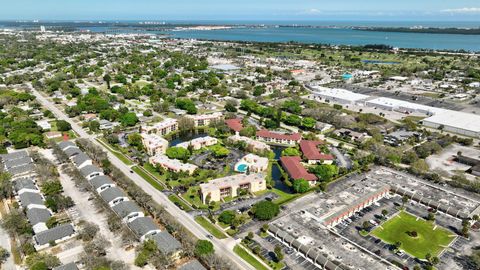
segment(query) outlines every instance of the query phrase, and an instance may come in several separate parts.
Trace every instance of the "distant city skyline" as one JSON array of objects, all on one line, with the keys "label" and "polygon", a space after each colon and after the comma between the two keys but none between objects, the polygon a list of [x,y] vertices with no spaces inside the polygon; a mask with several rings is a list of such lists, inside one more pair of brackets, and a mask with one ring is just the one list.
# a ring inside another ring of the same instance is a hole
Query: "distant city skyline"
[{"label": "distant city skyline", "polygon": [[166,1],[144,0],[40,0],[21,0],[4,2],[0,11],[0,20],[168,20],[254,20],[258,21],[267,20],[371,20],[448,21],[480,21],[480,3],[476,0],[457,0],[453,1],[423,0],[403,0],[399,1],[369,0],[362,1],[356,0],[331,1],[323,0],[255,0],[230,1],[226,0],[188,0]]}]

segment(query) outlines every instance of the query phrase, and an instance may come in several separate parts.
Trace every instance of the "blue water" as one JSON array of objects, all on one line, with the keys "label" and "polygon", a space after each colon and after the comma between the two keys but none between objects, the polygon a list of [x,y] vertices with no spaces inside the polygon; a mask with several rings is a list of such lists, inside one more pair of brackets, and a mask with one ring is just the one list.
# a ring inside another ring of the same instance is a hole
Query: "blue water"
[{"label": "blue water", "polygon": [[343,74],[342,77],[344,80],[348,80],[352,78],[353,76],[353,75],[346,73],[347,74]]},{"label": "blue water", "polygon": [[174,37],[188,39],[224,40],[243,41],[268,42],[288,42],[293,41],[301,43],[314,43],[336,45],[354,45],[383,44],[401,48],[416,48],[438,50],[457,50],[480,51],[480,35],[435,34],[419,33],[405,33],[383,32],[363,31],[345,28],[307,28],[303,27],[291,28],[283,28],[268,27],[264,28],[239,28],[220,30],[202,31],[192,30],[171,32]]},{"label": "blue water", "polygon": [[[139,31],[130,27],[115,28],[116,33],[133,33],[168,34],[175,38],[192,39],[222,40],[267,42],[291,42],[339,45],[354,45],[383,44],[401,48],[412,48],[442,50],[463,50],[480,52],[480,35],[431,34],[422,33],[373,32],[356,30],[349,28],[355,26],[404,27],[420,26],[425,27],[443,27],[476,28],[480,27],[480,22],[456,21],[367,21],[232,21],[217,21],[213,20],[195,21],[180,21],[167,21],[167,23],[178,24],[228,25],[265,25],[265,27],[259,28],[242,27],[233,29],[202,31],[195,30],[179,31]],[[94,27],[83,27],[82,30],[88,30],[94,32],[107,32],[113,28],[101,26]],[[330,28],[288,27],[275,27],[279,25],[307,25]]]},{"label": "blue water", "polygon": [[246,164],[239,164],[236,169],[238,172],[246,172],[248,167]]},{"label": "blue water", "polygon": [[390,61],[373,60],[361,60],[361,62],[368,64],[384,64],[391,65],[400,64],[400,62]]}]

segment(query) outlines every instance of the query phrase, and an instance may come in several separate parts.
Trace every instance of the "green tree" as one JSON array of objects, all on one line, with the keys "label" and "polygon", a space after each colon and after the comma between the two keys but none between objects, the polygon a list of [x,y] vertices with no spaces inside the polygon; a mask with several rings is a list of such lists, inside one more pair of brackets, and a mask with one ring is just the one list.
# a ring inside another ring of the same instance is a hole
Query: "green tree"
[{"label": "green tree", "polygon": [[167,149],[166,154],[169,158],[174,159],[184,160],[184,161],[188,160],[189,157],[190,159],[191,154],[187,149],[180,147],[171,147]]},{"label": "green tree", "polygon": [[317,123],[318,122],[314,119],[310,117],[304,117],[302,120],[302,126],[307,129],[313,129]]},{"label": "green tree", "polygon": [[57,219],[53,216],[49,218],[46,223],[47,228],[50,228],[48,229],[55,227],[58,223]]},{"label": "green tree", "polygon": [[281,153],[282,156],[300,156],[301,154],[299,150],[295,148],[289,147],[291,148],[285,148]]},{"label": "green tree", "polygon": [[0,265],[4,263],[10,255],[10,253],[5,248],[1,247],[0,248]]},{"label": "green tree", "polygon": [[337,166],[332,164],[321,164],[323,165],[318,165],[312,168],[311,171],[312,172],[316,175],[322,180],[327,182],[331,180],[333,177],[337,175],[339,171]]},{"label": "green tree", "polygon": [[134,112],[128,112],[121,116],[120,121],[121,122],[123,126],[134,126],[138,123],[139,119],[138,118]]},{"label": "green tree", "polygon": [[213,146],[209,149],[213,151],[213,155],[218,158],[223,157],[225,157],[229,155],[230,154],[230,150],[218,144]]},{"label": "green tree", "polygon": [[94,120],[95,121],[90,121],[88,125],[88,126],[90,130],[90,131],[94,132],[98,132],[100,128],[100,123],[98,121]]},{"label": "green tree", "polygon": [[137,149],[143,147],[142,138],[142,136],[138,133],[132,133],[127,136],[127,141],[129,145],[137,147]]},{"label": "green tree", "polygon": [[237,112],[237,107],[238,105],[236,101],[232,100],[228,100],[225,105],[224,107],[227,112]]},{"label": "green tree", "polygon": [[245,127],[240,131],[240,135],[242,136],[249,137],[254,137],[256,134],[257,130],[254,125],[249,125]]},{"label": "green tree", "polygon": [[201,257],[210,255],[214,253],[214,249],[213,245],[210,241],[206,240],[198,240],[195,245],[194,254]]},{"label": "green tree", "polygon": [[300,193],[304,193],[308,191],[310,187],[310,185],[308,181],[304,179],[298,179],[293,181],[293,188],[295,192]]},{"label": "green tree", "polygon": [[62,132],[71,130],[71,124],[64,120],[57,120],[56,122],[57,130]]},{"label": "green tree", "polygon": [[111,88],[110,82],[111,84],[111,79],[112,79],[110,75],[108,73],[103,76],[103,80],[106,82],[108,90],[109,89]]},{"label": "green tree", "polygon": [[259,219],[260,220],[270,220],[274,217],[278,215],[280,211],[279,206],[273,202],[264,200],[255,204],[252,208],[252,212],[254,213],[255,218]]},{"label": "green tree", "polygon": [[225,224],[232,225],[233,221],[234,222],[236,215],[234,211],[230,210],[226,210],[221,213],[218,218],[219,221]]},{"label": "green tree", "polygon": [[7,199],[12,197],[13,195],[13,185],[12,183],[10,174],[9,174],[5,172],[1,172],[0,175],[0,199]]},{"label": "green tree", "polygon": [[52,180],[44,183],[43,183],[41,188],[42,192],[45,196],[55,195],[56,194],[60,194],[63,190],[63,188],[59,180]]},{"label": "green tree", "polygon": [[284,256],[283,252],[282,251],[282,247],[280,245],[276,245],[274,249],[275,257],[276,257],[276,261],[279,262],[283,260]]}]

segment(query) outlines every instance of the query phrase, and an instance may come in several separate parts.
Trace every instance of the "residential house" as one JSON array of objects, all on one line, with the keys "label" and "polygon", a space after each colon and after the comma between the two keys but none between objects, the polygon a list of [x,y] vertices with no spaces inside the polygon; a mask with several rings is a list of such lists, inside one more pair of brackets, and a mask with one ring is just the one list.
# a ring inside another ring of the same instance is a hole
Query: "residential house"
[{"label": "residential house", "polygon": [[143,144],[145,149],[146,150],[148,155],[153,156],[157,155],[158,154],[165,154],[166,151],[169,145],[169,142],[163,138],[158,135],[155,134],[141,133],[142,141]]},{"label": "residential house", "polygon": [[161,232],[161,231],[154,222],[151,217],[139,217],[135,219],[128,223],[128,226],[140,240],[142,242],[149,236],[153,236],[153,235]]},{"label": "residential house", "polygon": [[129,199],[127,195],[119,188],[115,186],[114,186],[107,188],[100,192],[99,194],[102,199],[111,207],[123,201],[129,201]]},{"label": "residential house", "polygon": [[112,209],[125,223],[128,223],[139,217],[144,217],[144,213],[143,212],[137,204],[132,201],[122,201],[113,206]]},{"label": "residential house", "polygon": [[334,156],[330,154],[326,154],[321,152],[318,148],[318,146],[324,144],[324,142],[320,141],[302,140],[300,143],[300,148],[302,152],[304,157],[308,162],[308,164],[332,164],[334,159]]},{"label": "residential house", "polygon": [[204,126],[208,126],[211,122],[219,120],[223,118],[223,114],[220,112],[217,112],[209,114],[193,115],[187,115],[186,117],[193,120],[194,122],[194,126],[197,127]]},{"label": "residential house", "polygon": [[75,235],[75,230],[72,224],[63,224],[41,232],[37,233],[33,238],[35,243],[35,247],[37,251],[48,247],[53,243],[58,243],[67,240],[71,238]]},{"label": "residential house", "polygon": [[186,172],[191,175],[198,167],[195,165],[187,163],[183,163],[179,160],[175,159],[171,159],[164,155],[157,155],[150,158],[149,161],[154,166],[158,165],[162,167],[167,170],[169,170],[175,172]]},{"label": "residential house", "polygon": [[180,147],[187,149],[191,146],[193,150],[198,150],[204,147],[206,147],[214,145],[218,143],[218,141],[216,138],[209,136],[204,136],[206,137],[201,137],[193,139],[190,141],[185,142],[177,144],[178,145],[175,146]]}]

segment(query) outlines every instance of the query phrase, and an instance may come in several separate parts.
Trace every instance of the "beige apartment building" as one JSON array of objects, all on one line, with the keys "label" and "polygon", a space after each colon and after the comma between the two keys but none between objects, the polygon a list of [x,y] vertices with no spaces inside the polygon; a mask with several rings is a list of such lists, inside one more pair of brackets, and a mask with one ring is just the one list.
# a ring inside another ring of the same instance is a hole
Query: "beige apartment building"
[{"label": "beige apartment building", "polygon": [[265,190],[266,188],[266,184],[265,175],[261,173],[257,173],[255,174],[249,174],[251,175],[243,174],[229,176],[209,181],[208,183],[200,184],[201,200],[202,198],[203,203],[207,203],[207,197],[210,202],[216,202],[221,200],[226,197],[237,197],[242,189],[250,193],[253,193]]}]

